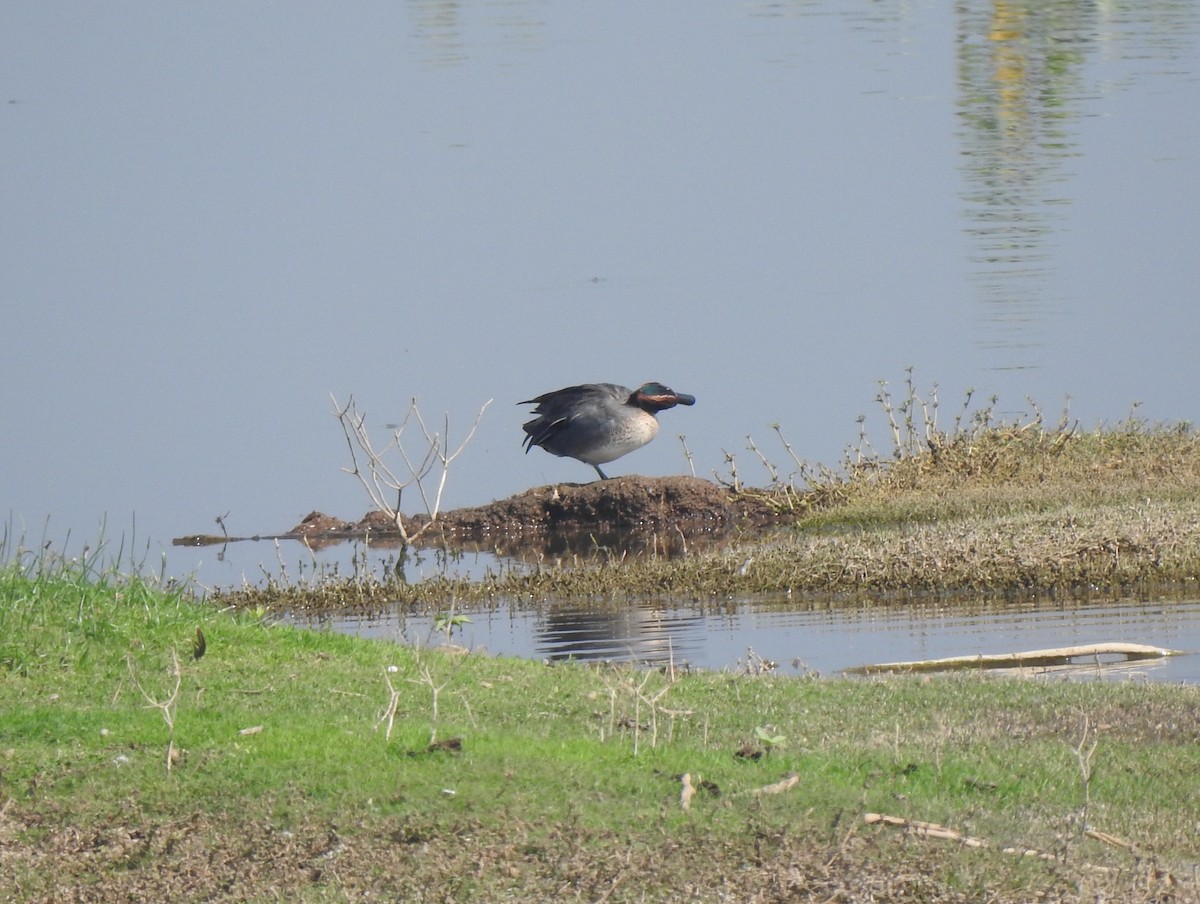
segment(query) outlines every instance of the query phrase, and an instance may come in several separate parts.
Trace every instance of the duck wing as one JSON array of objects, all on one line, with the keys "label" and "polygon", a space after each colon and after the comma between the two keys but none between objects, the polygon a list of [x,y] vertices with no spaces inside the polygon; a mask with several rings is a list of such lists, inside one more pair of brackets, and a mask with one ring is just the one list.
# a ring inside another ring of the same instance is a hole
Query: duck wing
[{"label": "duck wing", "polygon": [[527,436],[523,444],[527,453],[534,445],[548,448],[547,443],[554,445],[554,439],[567,429],[573,419],[601,416],[613,406],[626,403],[633,391],[617,384],[601,383],[579,385],[548,392],[517,404],[535,404],[533,413],[538,416],[524,424],[523,429]]}]

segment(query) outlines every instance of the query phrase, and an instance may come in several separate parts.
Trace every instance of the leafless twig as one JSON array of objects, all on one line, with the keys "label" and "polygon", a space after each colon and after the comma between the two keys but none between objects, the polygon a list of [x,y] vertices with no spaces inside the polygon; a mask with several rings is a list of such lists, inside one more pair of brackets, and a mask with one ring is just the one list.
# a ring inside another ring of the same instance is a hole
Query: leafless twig
[{"label": "leafless twig", "polygon": [[[449,420],[447,414],[441,433],[430,431],[414,397],[403,420],[398,424],[387,424],[392,433],[386,445],[376,449],[367,426],[365,413],[359,411],[352,395],[343,406],[331,395],[335,415],[342,429],[350,457],[350,466],[341,469],[358,479],[376,508],[391,520],[406,543],[411,543],[434,524],[439,512],[450,466],[472,439],[485,411],[491,403],[490,399],[481,406],[471,427],[463,441],[451,452],[449,442]],[[416,489],[429,520],[411,532],[401,512],[402,492],[413,485]],[[414,426],[420,431],[421,455],[412,455],[404,445],[404,432]],[[387,459],[394,453],[403,463],[403,469],[389,465]],[[426,487],[431,480],[436,482],[436,487]]]},{"label": "leafless twig", "polygon": [[147,702],[148,707],[159,709],[168,728],[168,742],[166,758],[166,770],[170,775],[174,761],[178,756],[174,743],[174,729],[176,709],[182,678],[182,670],[175,650],[172,646],[172,674],[174,678],[174,686],[168,698],[163,701],[157,700],[146,691],[135,673],[132,658],[127,656],[127,667],[132,680]]},{"label": "leafless twig", "polygon": [[420,679],[407,679],[410,683],[427,685],[430,689],[432,697],[431,702],[431,718],[432,724],[429,744],[433,745],[437,739],[438,717],[438,701],[440,692],[446,687],[449,682],[444,682],[440,685],[435,683],[429,667],[422,667]]},{"label": "leafless twig", "polygon": [[386,722],[385,740],[390,740],[391,735],[400,697],[399,693],[394,686],[389,675],[385,671],[384,676],[390,695],[388,704],[383,714],[375,725],[376,731],[380,725]]}]

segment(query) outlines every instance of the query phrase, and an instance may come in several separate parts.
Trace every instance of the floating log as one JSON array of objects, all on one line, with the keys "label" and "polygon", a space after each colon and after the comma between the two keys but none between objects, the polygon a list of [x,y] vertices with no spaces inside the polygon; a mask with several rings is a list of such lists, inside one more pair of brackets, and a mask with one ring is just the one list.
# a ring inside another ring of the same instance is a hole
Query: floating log
[{"label": "floating log", "polygon": [[953,670],[1023,668],[1079,665],[1074,660],[1087,657],[1095,659],[1102,665],[1098,658],[1102,656],[1121,656],[1125,662],[1139,660],[1158,659],[1176,655],[1183,655],[1183,651],[1172,650],[1145,644],[1110,642],[999,654],[980,654],[927,660],[874,664],[848,668],[843,671],[850,674],[875,674],[887,672],[929,672]]}]

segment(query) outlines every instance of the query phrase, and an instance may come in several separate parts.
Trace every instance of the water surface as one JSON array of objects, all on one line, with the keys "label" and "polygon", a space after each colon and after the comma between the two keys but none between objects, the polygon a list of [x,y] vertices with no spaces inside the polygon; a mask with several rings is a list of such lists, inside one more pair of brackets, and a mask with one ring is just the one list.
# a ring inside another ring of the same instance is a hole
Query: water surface
[{"label": "water surface", "polygon": [[[780,597],[687,605],[667,601],[599,607],[553,604],[529,608],[503,605],[492,610],[468,611],[471,622],[453,633],[454,642],[496,654],[548,660],[617,661],[732,671],[759,668],[766,659],[782,674],[834,674],[860,665],[1001,653],[1108,642],[1142,643],[1191,654],[1139,663],[1115,673],[1120,678],[1195,683],[1200,679],[1200,601],[1107,600],[1089,605],[983,605],[962,601],[884,606],[826,607]],[[409,644],[437,644],[446,638],[434,628],[434,618],[396,611],[369,616],[351,615],[302,620],[298,623]]]}]

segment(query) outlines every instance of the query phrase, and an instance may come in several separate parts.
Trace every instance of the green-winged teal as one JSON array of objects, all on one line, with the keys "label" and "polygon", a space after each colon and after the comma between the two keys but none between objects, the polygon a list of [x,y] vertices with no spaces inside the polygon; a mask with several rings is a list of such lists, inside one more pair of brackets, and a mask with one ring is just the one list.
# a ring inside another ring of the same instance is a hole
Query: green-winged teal
[{"label": "green-winged teal", "polygon": [[693,396],[676,392],[658,382],[649,382],[634,390],[611,383],[585,384],[552,391],[517,404],[535,404],[534,414],[539,415],[522,426],[527,435],[523,444],[527,452],[536,445],[557,456],[574,458],[594,467],[601,479],[608,479],[599,466],[612,461],[649,443],[660,429],[655,413],[681,404],[690,406],[696,402]]}]

